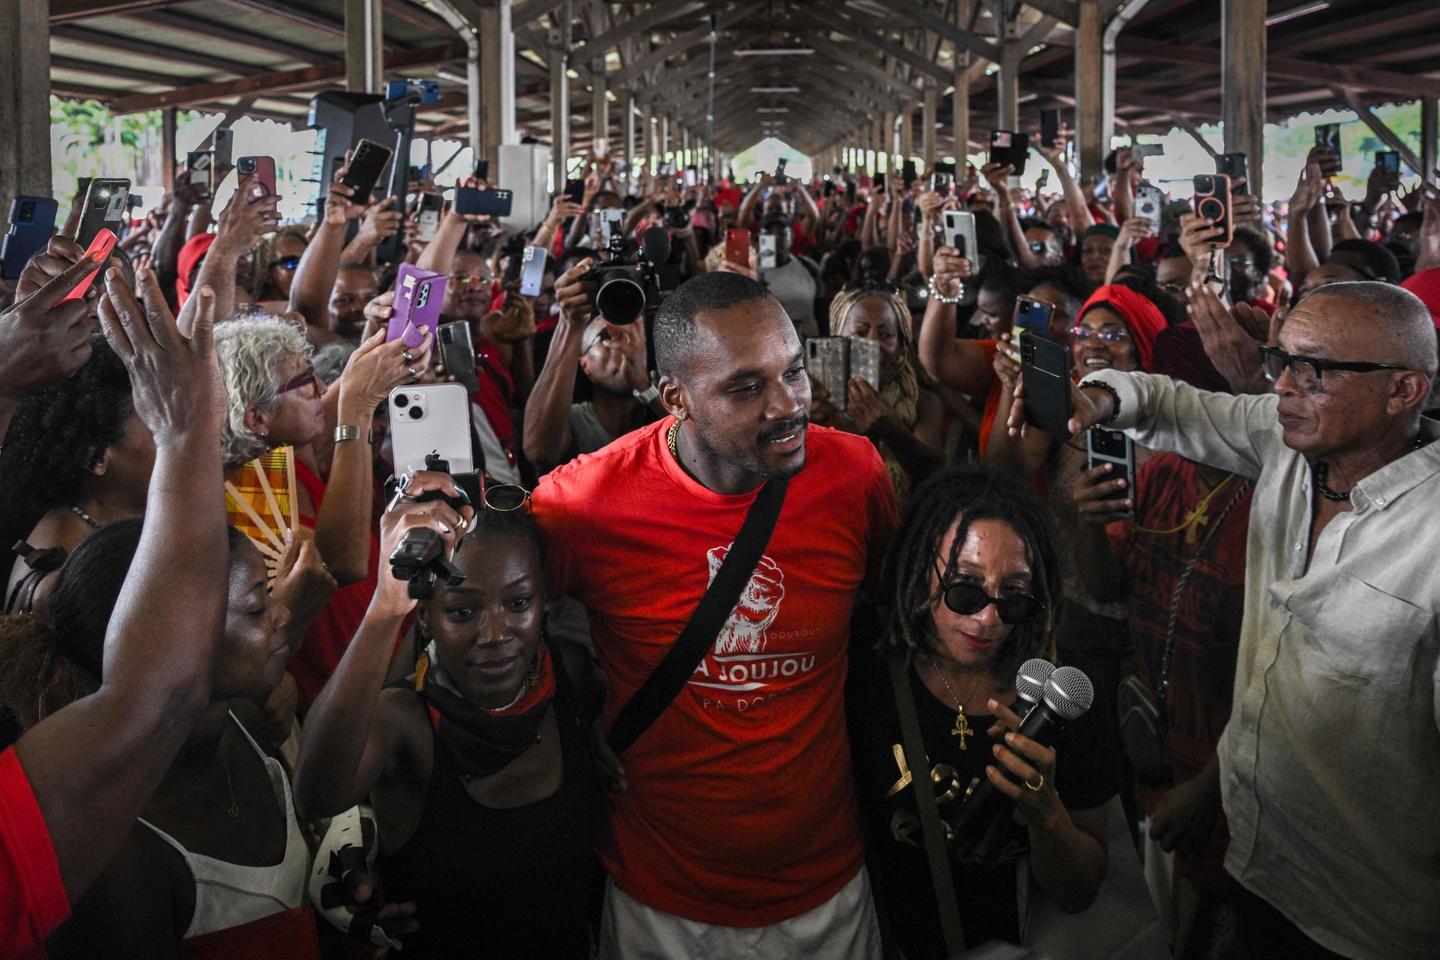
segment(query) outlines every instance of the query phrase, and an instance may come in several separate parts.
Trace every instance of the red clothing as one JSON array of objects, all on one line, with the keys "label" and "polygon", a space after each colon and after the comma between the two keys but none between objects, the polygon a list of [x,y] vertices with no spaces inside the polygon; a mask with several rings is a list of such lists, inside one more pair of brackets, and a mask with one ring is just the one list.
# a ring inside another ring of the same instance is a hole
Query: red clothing
[{"label": "red clothing", "polygon": [[268,960],[319,960],[320,950],[314,914],[308,907],[300,906],[274,913],[249,923],[182,940],[180,944],[180,960],[240,960],[244,958],[264,957]]},{"label": "red clothing", "polygon": [[994,428],[1002,391],[1002,384],[999,378],[993,374],[993,363],[1000,341],[996,340],[980,340],[976,342],[985,350],[987,359],[991,366],[990,384],[982,417],[977,444],[978,453],[983,458]]},{"label": "red clothing", "polygon": [[[299,713],[303,716],[338,665],[361,623],[377,584],[379,557],[378,544],[372,534],[366,579],[338,589],[307,630],[303,644],[290,661],[288,669],[296,680]],[[325,493],[325,483],[297,458],[295,464],[297,480],[307,493],[315,514],[299,516],[302,526],[313,530]]]},{"label": "red clothing", "polygon": [[14,747],[0,753],[0,957],[22,956],[41,946],[46,937],[71,914],[49,830]]},{"label": "red clothing", "polygon": [[[791,919],[825,902],[854,877],[864,861],[843,708],[850,611],[861,582],[874,577],[896,520],[893,491],[879,454],[866,438],[812,425],[806,442],[807,466],[791,480],[779,522],[746,592],[688,686],[623,757],[630,789],[615,796],[610,829],[598,852],[618,886],[644,904],[700,923],[753,928]],[[604,712],[607,725],[653,670],[688,621],[757,494],[723,495],[708,490],[683,471],[665,446],[669,417],[566,464],[541,479],[532,503],[547,546],[552,588],[574,597],[587,607],[597,653],[610,685]]]},{"label": "red clothing", "polygon": [[1082,307],[1077,317],[1077,323],[1094,307],[1105,306],[1122,319],[1136,347],[1140,369],[1148,371],[1153,369],[1153,354],[1155,339],[1169,325],[1157,306],[1146,297],[1121,284],[1102,285],[1096,289]]},{"label": "red clothing", "polygon": [[[1171,452],[1151,456],[1136,475],[1136,523],[1111,525],[1112,538],[1127,567],[1130,594],[1128,620],[1139,658],[1141,677],[1154,692],[1160,689],[1162,655],[1177,580],[1227,506],[1234,502],[1185,585],[1172,646],[1167,697],[1168,741],[1176,784],[1193,779],[1212,757],[1230,716],[1241,623],[1244,611],[1246,546],[1252,489],[1240,494],[1241,477],[1233,478],[1208,504],[1202,521],[1183,533],[1155,533],[1132,530],[1169,531],[1183,524],[1209,491],[1200,489],[1197,464]],[[1177,873],[1209,888],[1226,888],[1230,882],[1222,866],[1230,835],[1222,812],[1205,850],[1197,855],[1175,855]],[[1140,787],[1140,801],[1152,815],[1170,788]]]}]

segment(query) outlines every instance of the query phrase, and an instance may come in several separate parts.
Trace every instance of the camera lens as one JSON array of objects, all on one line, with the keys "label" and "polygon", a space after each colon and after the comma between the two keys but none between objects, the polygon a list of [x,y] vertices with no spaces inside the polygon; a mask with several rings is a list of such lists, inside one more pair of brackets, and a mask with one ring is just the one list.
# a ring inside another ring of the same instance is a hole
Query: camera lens
[{"label": "camera lens", "polygon": [[26,202],[20,205],[18,213],[19,218],[26,221],[32,220],[35,212],[35,206],[33,202]]},{"label": "camera lens", "polygon": [[418,420],[424,418],[424,409],[418,405],[411,408],[408,412],[409,417],[413,420]]},{"label": "camera lens", "polygon": [[398,394],[393,398],[393,403],[395,407],[402,410],[409,405],[409,399],[407,395],[403,394]]}]

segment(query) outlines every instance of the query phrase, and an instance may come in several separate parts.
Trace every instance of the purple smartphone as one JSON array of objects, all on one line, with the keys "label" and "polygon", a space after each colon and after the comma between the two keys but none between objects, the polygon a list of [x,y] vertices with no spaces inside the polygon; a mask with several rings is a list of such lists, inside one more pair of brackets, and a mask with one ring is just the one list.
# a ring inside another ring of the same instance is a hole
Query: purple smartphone
[{"label": "purple smartphone", "polygon": [[408,349],[418,347],[422,341],[422,331],[428,327],[434,344],[444,298],[447,278],[442,274],[427,272],[407,263],[401,265],[398,269],[393,307],[394,313],[390,319],[386,338],[387,342],[402,340]]}]

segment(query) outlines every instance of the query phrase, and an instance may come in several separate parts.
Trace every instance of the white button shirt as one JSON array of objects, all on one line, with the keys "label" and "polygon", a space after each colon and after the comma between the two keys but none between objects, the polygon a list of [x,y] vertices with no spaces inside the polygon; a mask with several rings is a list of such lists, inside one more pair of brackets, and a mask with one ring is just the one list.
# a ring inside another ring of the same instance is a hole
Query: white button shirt
[{"label": "white button shirt", "polygon": [[[1246,591],[1232,712],[1218,749],[1223,800],[1232,837],[1225,863],[1228,871],[1327,949],[1355,958],[1434,958],[1440,955],[1440,628],[1440,442],[1409,453],[1354,485],[1350,510],[1327,523],[1306,570],[1313,493],[1308,462],[1283,442],[1275,395],[1242,396],[1208,393],[1162,376],[1102,371],[1091,377],[1115,388],[1122,407],[1115,424],[1139,443],[1256,479],[1247,550]],[[1440,438],[1440,422],[1422,419],[1421,437]]]}]

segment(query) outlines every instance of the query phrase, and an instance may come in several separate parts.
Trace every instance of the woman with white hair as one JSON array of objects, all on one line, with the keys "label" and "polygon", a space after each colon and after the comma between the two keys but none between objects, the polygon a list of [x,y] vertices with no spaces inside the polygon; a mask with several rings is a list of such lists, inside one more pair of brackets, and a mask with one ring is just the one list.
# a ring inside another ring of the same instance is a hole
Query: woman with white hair
[{"label": "woman with white hair", "polygon": [[313,531],[313,545],[338,590],[310,624],[302,650],[291,663],[302,713],[322,687],[360,623],[374,589],[378,555],[373,535],[374,491],[370,429],[373,412],[396,386],[420,381],[431,351],[428,340],[412,351],[399,341],[385,343],[383,330],[360,344],[336,383],[330,387],[313,370],[311,345],[301,328],[279,317],[247,316],[217,326],[214,336],[227,396],[227,416],[221,432],[222,456],[229,471],[277,447],[293,446],[300,526]]}]

